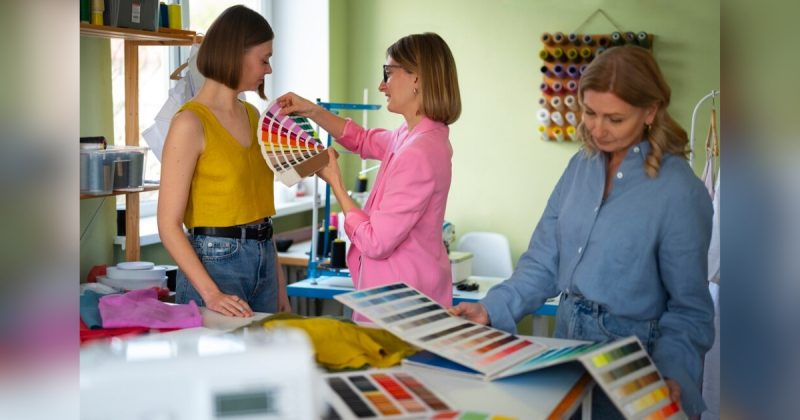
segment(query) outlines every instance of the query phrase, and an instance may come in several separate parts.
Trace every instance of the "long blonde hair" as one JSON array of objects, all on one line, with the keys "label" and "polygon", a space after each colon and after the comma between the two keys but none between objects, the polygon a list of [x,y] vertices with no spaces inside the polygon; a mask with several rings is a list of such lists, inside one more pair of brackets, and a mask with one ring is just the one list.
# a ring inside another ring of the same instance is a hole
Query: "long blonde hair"
[{"label": "long blonde hair", "polygon": [[[664,152],[686,157],[688,153],[688,137],[685,130],[671,117],[667,110],[670,102],[671,92],[655,59],[650,51],[641,47],[627,45],[610,48],[596,58],[587,68],[580,78],[578,92],[579,102],[583,104],[584,92],[589,90],[601,93],[612,93],[624,101],[635,107],[646,108],[655,104],[658,108],[651,126],[642,127],[642,133],[650,143],[651,149],[645,161],[645,171],[650,178],[657,177]],[[581,121],[578,128],[579,136],[588,150],[593,153],[598,150],[588,129]]]}]

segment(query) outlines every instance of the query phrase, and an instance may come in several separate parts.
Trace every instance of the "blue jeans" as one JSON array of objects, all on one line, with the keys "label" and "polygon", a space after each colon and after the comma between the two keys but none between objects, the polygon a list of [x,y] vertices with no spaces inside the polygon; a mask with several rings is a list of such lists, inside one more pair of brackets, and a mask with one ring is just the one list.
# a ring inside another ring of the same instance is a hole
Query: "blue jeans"
[{"label": "blue jeans", "polygon": [[[189,239],[195,251],[208,273],[223,293],[237,296],[246,301],[253,311],[273,313],[277,312],[278,297],[277,278],[277,257],[272,240],[238,239],[201,235],[190,235]],[[187,303],[192,299],[200,306],[205,306],[205,303],[183,272],[179,270],[176,281],[176,303]]]},{"label": "blue jeans", "polygon": [[[613,315],[602,306],[579,295],[573,294],[565,295],[562,298],[557,311],[555,337],[579,340],[594,341],[607,341],[636,335],[648,353],[652,352],[655,341],[660,335],[657,320],[642,321]],[[592,395],[592,419],[620,419],[624,418],[598,385]],[[573,419],[580,418],[578,413]]]}]

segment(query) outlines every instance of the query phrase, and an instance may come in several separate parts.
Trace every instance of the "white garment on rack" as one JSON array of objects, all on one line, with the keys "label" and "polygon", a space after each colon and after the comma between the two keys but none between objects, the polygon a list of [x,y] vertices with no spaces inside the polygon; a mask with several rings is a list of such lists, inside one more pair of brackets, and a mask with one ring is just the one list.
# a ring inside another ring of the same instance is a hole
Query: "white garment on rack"
[{"label": "white garment on rack", "polygon": [[713,197],[713,207],[714,211],[713,220],[712,234],[708,258],[708,269],[709,291],[714,302],[715,312],[715,341],[705,358],[703,384],[703,397],[708,408],[701,416],[702,420],[718,420],[720,416],[720,307],[719,303],[720,275],[720,177],[718,171]]}]

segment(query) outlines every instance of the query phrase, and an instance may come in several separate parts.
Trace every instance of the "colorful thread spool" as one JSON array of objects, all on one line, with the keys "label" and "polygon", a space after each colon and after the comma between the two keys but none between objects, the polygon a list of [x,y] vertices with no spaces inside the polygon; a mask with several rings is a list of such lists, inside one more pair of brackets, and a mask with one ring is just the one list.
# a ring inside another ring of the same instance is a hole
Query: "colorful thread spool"
[{"label": "colorful thread spool", "polygon": [[555,82],[551,87],[552,91],[555,93],[561,92],[563,88],[562,83],[560,82]]},{"label": "colorful thread spool", "polygon": [[624,39],[622,33],[616,31],[611,33],[611,41],[612,45],[617,46],[619,46],[624,44]]},{"label": "colorful thread spool", "polygon": [[575,127],[573,126],[569,126],[565,129],[567,137],[571,140],[577,140],[577,131]]},{"label": "colorful thread spool", "polygon": [[580,56],[579,55],[578,50],[574,48],[571,48],[566,50],[566,56],[569,61],[578,61]]},{"label": "colorful thread spool", "polygon": [[560,110],[559,111],[564,109],[564,105],[562,99],[558,96],[553,96],[550,100],[549,102],[553,109],[558,110]]},{"label": "colorful thread spool", "polygon": [[548,132],[547,127],[543,125],[539,125],[538,130],[540,138],[545,141],[549,140],[549,136]]},{"label": "colorful thread spool", "polygon": [[540,59],[547,62],[554,62],[556,58],[545,49],[541,49],[543,50],[540,50],[539,55]]},{"label": "colorful thread spool", "polygon": [[557,64],[553,66],[552,73],[557,77],[563,77],[564,73],[564,66],[560,64]]},{"label": "colorful thread spool", "polygon": [[540,109],[537,113],[537,119],[543,126],[547,126],[551,125],[550,112],[546,109]]},{"label": "colorful thread spool", "polygon": [[581,57],[585,60],[589,62],[593,55],[592,53],[592,49],[587,47],[583,47],[585,48],[581,48],[579,52]]},{"label": "colorful thread spool", "polygon": [[553,40],[555,44],[563,44],[566,39],[565,35],[561,32],[555,32],[557,33],[553,34]]},{"label": "colorful thread spool", "polygon": [[[566,89],[571,92],[573,92],[577,90],[578,86],[578,82],[574,80],[571,80],[567,82]],[[559,91],[561,90],[560,88]]]},{"label": "colorful thread spool", "polygon": [[577,46],[581,45],[581,40],[580,36],[576,33],[573,32],[568,35],[568,39],[570,43]]},{"label": "colorful thread spool", "polygon": [[566,106],[568,108],[571,110],[577,110],[578,108],[577,101],[574,95],[566,95],[564,98],[563,102]]},{"label": "colorful thread spool", "polygon": [[549,106],[549,103],[545,97],[541,97],[540,99],[539,97],[538,103],[540,107],[545,108]]},{"label": "colorful thread spool", "polygon": [[585,34],[583,37],[583,43],[590,46],[594,44],[595,42],[594,38],[589,34]]},{"label": "colorful thread spool", "polygon": [[564,114],[564,116],[568,125],[577,126],[578,124],[577,117],[575,113],[570,111]]},{"label": "colorful thread spool", "polygon": [[637,38],[636,34],[634,32],[630,32],[630,31],[625,33],[625,42],[631,44],[636,44]]},{"label": "colorful thread spool", "polygon": [[168,7],[168,20],[170,29],[182,29],[182,20],[181,5],[177,4],[169,4]]},{"label": "colorful thread spool", "polygon": [[564,120],[562,115],[560,111],[555,111],[550,114],[551,119],[555,125],[559,126],[563,126],[564,124]]},{"label": "colorful thread spool", "polygon": [[91,11],[91,24],[96,25],[104,25],[104,21],[103,16],[105,9],[103,0],[92,0]]},{"label": "colorful thread spool", "polygon": [[569,65],[566,72],[567,76],[571,78],[579,78],[580,74],[578,66],[574,65]]},{"label": "colorful thread spool", "polygon": [[649,48],[650,46],[648,34],[646,32],[642,31],[637,34],[637,41],[638,45],[645,48]]},{"label": "colorful thread spool", "polygon": [[540,85],[540,91],[544,94],[549,94],[553,93],[552,87],[545,82],[542,82]]},{"label": "colorful thread spool", "polygon": [[553,45],[554,43],[553,38],[551,34],[547,32],[546,32],[541,35],[541,41],[546,45]]},{"label": "colorful thread spool", "polygon": [[553,139],[558,142],[563,142],[564,140],[564,132],[562,128],[558,127],[553,127],[551,130],[551,134]]},{"label": "colorful thread spool", "polygon": [[330,264],[332,268],[346,268],[346,244],[344,240],[339,239],[335,239],[332,243],[331,256],[331,264]]}]

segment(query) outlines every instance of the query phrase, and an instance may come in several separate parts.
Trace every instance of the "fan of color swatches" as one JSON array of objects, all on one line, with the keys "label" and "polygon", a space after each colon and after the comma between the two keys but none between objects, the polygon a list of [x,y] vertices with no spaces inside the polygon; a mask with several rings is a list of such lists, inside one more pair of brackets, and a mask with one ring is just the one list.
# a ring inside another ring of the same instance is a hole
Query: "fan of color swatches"
[{"label": "fan of color swatches", "polygon": [[274,173],[277,180],[290,187],[298,183],[301,179],[314,174],[328,164],[329,157],[324,146],[318,139],[316,133],[307,118],[279,114],[280,106],[274,101],[261,115],[259,122],[258,138],[262,153],[268,165]]}]

